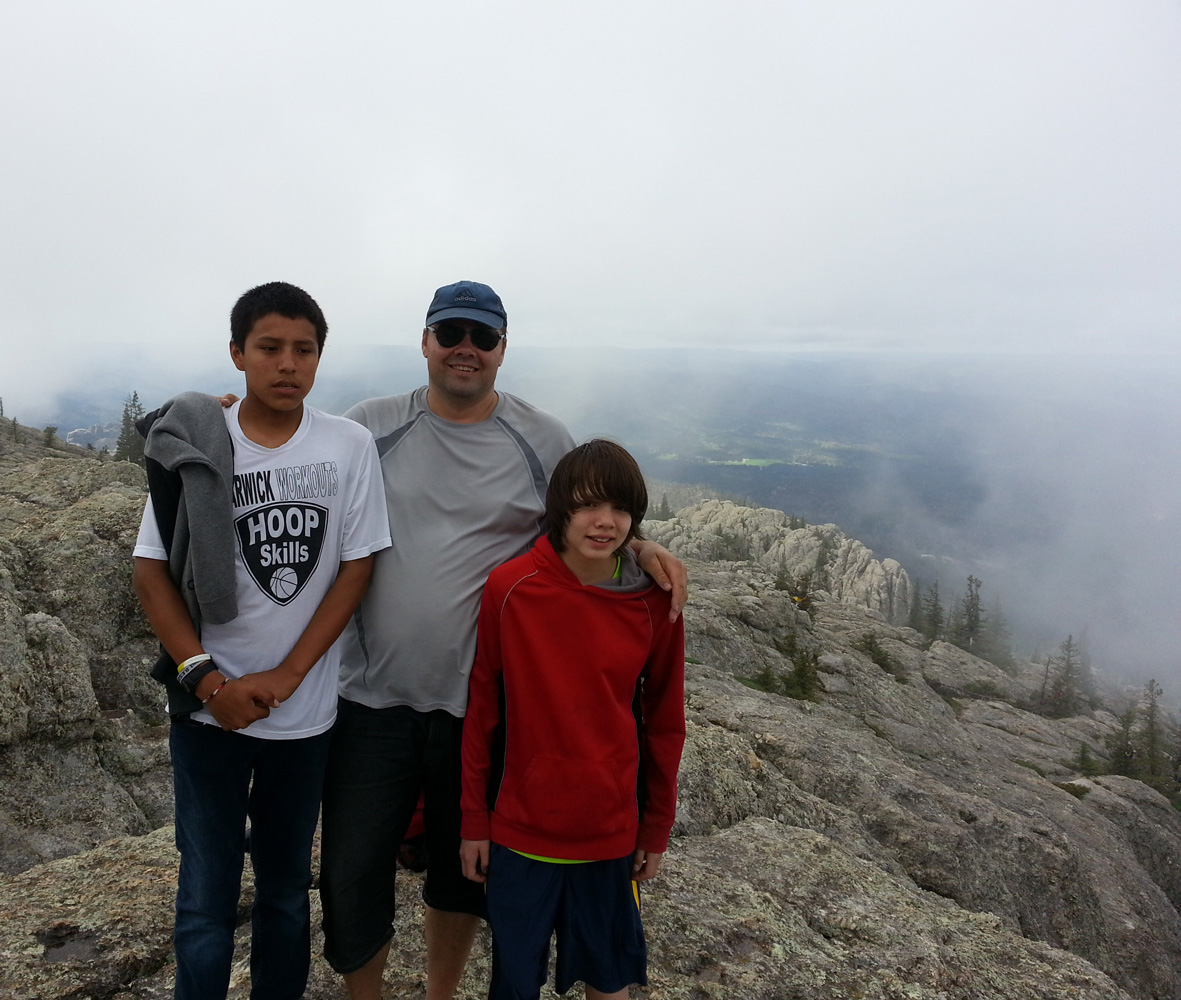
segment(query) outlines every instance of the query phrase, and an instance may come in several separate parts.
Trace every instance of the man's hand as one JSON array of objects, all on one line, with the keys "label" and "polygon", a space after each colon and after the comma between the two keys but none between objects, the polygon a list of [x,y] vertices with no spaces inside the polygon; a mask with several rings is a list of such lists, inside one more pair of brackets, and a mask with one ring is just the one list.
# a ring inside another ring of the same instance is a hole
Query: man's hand
[{"label": "man's hand", "polygon": [[238,401],[239,397],[232,393],[227,393],[217,398],[223,408],[228,408]]},{"label": "man's hand", "polygon": [[640,566],[648,573],[661,588],[671,593],[670,621],[675,621],[680,614],[687,600],[687,572],[683,563],[662,546],[649,540],[631,542]]},{"label": "man's hand", "polygon": [[[255,721],[268,716],[271,708],[278,707],[280,703],[268,686],[253,679],[260,675],[247,675],[240,679],[227,681],[204,706],[224,730],[237,730],[245,728]],[[201,679],[197,691],[199,697],[206,698],[226,679],[218,671]]]},{"label": "man's hand", "polygon": [[652,878],[657,874],[664,852],[652,852],[637,848],[634,855],[632,868],[634,881],[641,882]]},{"label": "man's hand", "polygon": [[471,841],[462,839],[459,850],[463,875],[472,881],[483,883],[487,882],[487,873],[489,869],[489,862],[490,840]]}]

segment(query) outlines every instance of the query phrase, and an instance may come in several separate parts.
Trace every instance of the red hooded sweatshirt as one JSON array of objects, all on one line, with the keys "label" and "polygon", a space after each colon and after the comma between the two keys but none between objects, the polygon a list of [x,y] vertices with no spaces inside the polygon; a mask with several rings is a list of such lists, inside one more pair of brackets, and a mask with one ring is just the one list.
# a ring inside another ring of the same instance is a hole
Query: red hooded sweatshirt
[{"label": "red hooded sweatshirt", "polygon": [[683,624],[668,622],[670,598],[628,559],[623,585],[581,585],[544,536],[525,554],[495,569],[484,588],[462,749],[462,838],[492,841],[523,853],[573,860],[607,860],[631,855],[637,848],[663,853],[675,818],[677,771],[685,737]]}]

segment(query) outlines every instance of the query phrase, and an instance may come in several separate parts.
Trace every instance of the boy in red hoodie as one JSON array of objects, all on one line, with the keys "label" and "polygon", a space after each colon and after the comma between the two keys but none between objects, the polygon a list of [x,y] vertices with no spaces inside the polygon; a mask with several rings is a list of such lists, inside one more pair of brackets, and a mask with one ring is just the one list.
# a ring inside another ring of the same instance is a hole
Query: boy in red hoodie
[{"label": "boy in red hoodie", "polygon": [[548,531],[529,552],[495,569],[484,588],[463,740],[462,830],[461,859],[465,876],[486,884],[493,946],[492,1000],[538,997],[547,975],[549,938],[557,930],[556,989],[562,994],[581,979],[589,1000],[626,997],[630,983],[646,984],[646,953],[636,884],[656,875],[675,817],[677,772],[685,735],[683,625],[669,622],[669,597],[636,564],[629,546],[647,509],[647,492],[637,463],[621,446],[599,438],[576,448],[559,461],[549,482],[545,517]]}]

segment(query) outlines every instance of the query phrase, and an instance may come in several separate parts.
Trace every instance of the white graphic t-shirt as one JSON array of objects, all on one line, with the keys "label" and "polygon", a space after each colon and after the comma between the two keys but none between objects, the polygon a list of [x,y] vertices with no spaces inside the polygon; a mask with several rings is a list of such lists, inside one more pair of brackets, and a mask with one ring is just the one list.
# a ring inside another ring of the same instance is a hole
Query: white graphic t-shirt
[{"label": "white graphic t-shirt", "polygon": [[[390,545],[385,496],[372,435],[357,423],[304,406],[300,427],[288,442],[273,450],[251,441],[240,431],[237,403],[225,412],[234,452],[233,506],[235,531],[238,617],[226,624],[202,623],[201,641],[223,675],[233,678],[276,667],[293,647],[336,578],[339,563],[367,556]],[[339,649],[337,642],[314,666],[288,701],[241,732],[262,738],[283,739],[309,737],[328,730],[335,718]],[[134,551],[135,556],[166,561],[167,555],[149,498]],[[211,714],[202,709],[190,718],[217,725]]]}]

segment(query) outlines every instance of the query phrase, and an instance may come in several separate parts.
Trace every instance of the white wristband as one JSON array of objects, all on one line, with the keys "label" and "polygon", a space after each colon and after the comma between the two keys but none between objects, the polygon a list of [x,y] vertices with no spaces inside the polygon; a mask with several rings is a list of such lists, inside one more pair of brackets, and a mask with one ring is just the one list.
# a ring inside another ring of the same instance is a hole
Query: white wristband
[{"label": "white wristband", "polygon": [[212,656],[207,653],[201,653],[188,658],[178,665],[177,670],[178,671],[177,682],[183,684],[184,679],[195,668],[212,660]]}]

